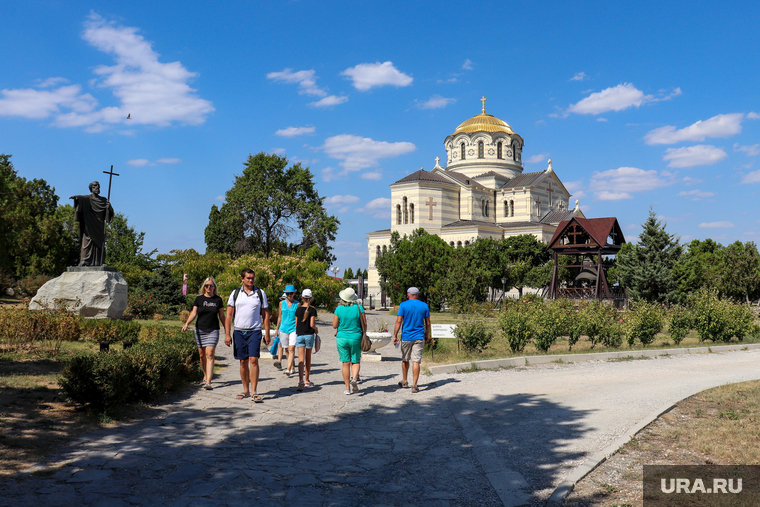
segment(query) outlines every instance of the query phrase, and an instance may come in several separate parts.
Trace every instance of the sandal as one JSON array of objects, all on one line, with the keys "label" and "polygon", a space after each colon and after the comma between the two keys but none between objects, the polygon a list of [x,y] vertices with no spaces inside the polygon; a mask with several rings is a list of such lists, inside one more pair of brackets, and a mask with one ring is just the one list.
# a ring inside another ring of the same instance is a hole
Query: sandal
[{"label": "sandal", "polygon": [[250,394],[245,392],[241,393],[236,396],[236,399],[241,400],[250,397]]},{"label": "sandal", "polygon": [[314,387],[314,385],[311,381],[307,381],[304,383],[305,387],[310,387],[308,388]]},{"label": "sandal", "polygon": [[397,385],[401,388],[408,388],[409,386],[408,382],[406,381],[399,381]]},{"label": "sandal", "polygon": [[209,383],[207,383],[204,385],[204,389],[209,390],[213,390],[213,386]]},{"label": "sandal", "polygon": [[259,395],[258,394],[254,394],[252,398],[252,399],[254,403],[259,403],[263,402],[263,398]]},{"label": "sandal", "polygon": [[418,387],[417,386],[413,386],[411,392],[414,393],[419,393],[420,391]]},{"label": "sandal", "polygon": [[304,388],[304,382],[299,382],[297,389],[297,391],[302,392]]}]

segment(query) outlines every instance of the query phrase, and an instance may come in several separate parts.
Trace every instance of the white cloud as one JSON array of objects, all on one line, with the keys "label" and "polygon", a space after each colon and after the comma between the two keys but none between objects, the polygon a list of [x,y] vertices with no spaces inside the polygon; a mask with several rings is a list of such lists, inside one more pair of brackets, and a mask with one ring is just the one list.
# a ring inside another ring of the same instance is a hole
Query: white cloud
[{"label": "white cloud", "polygon": [[400,142],[390,143],[346,134],[328,137],[320,148],[331,158],[341,160],[340,165],[345,169],[341,175],[367,168],[379,166],[379,159],[396,157],[414,151],[417,146],[408,142]]},{"label": "white cloud", "polygon": [[760,144],[757,144],[749,146],[741,146],[736,142],[733,147],[735,152],[745,152],[749,156],[755,156],[760,154]]},{"label": "white cloud", "polygon": [[68,83],[69,81],[68,79],[61,77],[52,77],[40,82],[36,86],[40,88],[45,88],[55,86],[59,84]]},{"label": "white cloud", "polygon": [[213,199],[216,201],[224,201],[225,199],[225,197],[221,195],[218,196]]},{"label": "white cloud", "polygon": [[735,227],[733,223],[726,221],[722,221],[718,222],[702,223],[699,224],[699,228],[733,228]]},{"label": "white cloud", "polygon": [[375,171],[371,172],[367,172],[362,174],[360,178],[365,179],[376,181],[380,181],[381,180],[383,176],[382,172],[378,171]]},{"label": "white cloud", "polygon": [[420,103],[416,106],[421,109],[432,109],[443,108],[450,104],[456,103],[456,99],[452,98],[446,98],[436,94],[432,96],[429,100],[423,103]]},{"label": "white cloud", "polygon": [[682,178],[683,183],[688,186],[689,186],[697,184],[701,183],[705,180],[703,180],[692,178],[687,176],[687,177]]},{"label": "white cloud", "polygon": [[388,219],[391,217],[391,199],[387,198],[378,198],[371,201],[364,207],[356,209],[355,211],[371,215],[375,218]]},{"label": "white cloud", "polygon": [[585,72],[581,72],[577,73],[571,78],[570,77],[570,81],[583,81],[587,79]]},{"label": "white cloud", "polygon": [[12,90],[4,89],[0,91],[1,96],[0,101],[0,116],[17,116],[29,119],[42,119],[61,114],[61,108],[70,109],[78,114],[89,113],[96,107],[97,101],[91,94],[81,94],[81,85],[68,85],[54,90],[16,89]]},{"label": "white cloud", "polygon": [[741,182],[743,184],[749,184],[760,183],[760,170],[757,170],[743,175]]},{"label": "white cloud", "polygon": [[659,98],[652,95],[646,95],[640,90],[630,83],[623,83],[613,87],[607,88],[599,92],[593,93],[575,104],[570,105],[565,113],[588,114],[595,115],[611,111],[620,111],[632,107],[638,107],[645,103],[669,100],[673,97],[681,94],[680,88],[677,88],[668,95],[661,95]]},{"label": "white cloud", "polygon": [[542,154],[537,154],[530,157],[526,160],[526,163],[530,163],[531,164],[535,163],[539,163],[545,160],[546,160],[549,155],[548,153],[540,153]]},{"label": "white cloud", "polygon": [[313,102],[309,103],[310,106],[315,107],[331,107],[337,105],[343,104],[349,100],[347,96],[342,96],[330,95],[318,101]]},{"label": "white cloud", "polygon": [[353,203],[356,203],[360,201],[359,197],[351,195],[335,195],[337,196],[328,197],[324,199],[324,204],[329,205]]},{"label": "white cloud", "polygon": [[707,137],[718,138],[725,138],[742,132],[742,127],[741,122],[745,115],[741,113],[733,113],[717,115],[707,120],[697,122],[687,127],[677,130],[675,126],[666,126],[655,129],[646,134],[644,138],[647,144],[653,145],[658,144],[672,144],[684,141],[694,141],[699,142],[704,141]]},{"label": "white cloud", "polygon": [[760,114],[753,112],[751,112],[747,114],[747,118],[750,119],[760,119]]},{"label": "white cloud", "polygon": [[438,84],[449,83],[455,83],[459,81],[458,78],[454,77],[450,78],[445,80],[439,79],[435,82]]},{"label": "white cloud", "polygon": [[595,115],[610,111],[620,111],[634,106],[638,107],[647,100],[649,96],[645,96],[643,92],[637,89],[631,83],[624,83],[592,94],[577,103],[570,106],[567,111],[571,113],[584,114],[591,114]]},{"label": "white cloud", "polygon": [[142,167],[151,165],[155,165],[148,160],[146,159],[133,159],[135,160],[130,160],[126,163],[135,167]]},{"label": "white cloud", "polygon": [[596,200],[611,201],[629,199],[633,198],[632,193],[652,190],[669,185],[673,182],[671,173],[658,174],[654,169],[648,171],[632,167],[622,167],[601,172],[594,172],[591,178],[590,188],[593,192]]},{"label": "white cloud", "polygon": [[181,159],[177,158],[160,158],[156,160],[158,163],[167,164],[176,164],[181,162]]},{"label": "white cloud", "polygon": [[607,122],[610,121],[606,118],[600,117],[595,121],[600,122]]},{"label": "white cloud", "polygon": [[462,66],[462,69],[465,70],[473,70],[473,63],[470,59],[466,59]]},{"label": "white cloud", "polygon": [[276,130],[275,135],[283,137],[293,137],[301,135],[309,134],[313,134],[315,131],[315,127],[289,127],[284,129]]},{"label": "white cloud", "polygon": [[694,146],[679,148],[670,148],[666,150],[666,154],[663,156],[663,160],[670,161],[667,167],[682,168],[687,168],[699,165],[713,165],[728,156],[723,149],[710,145],[696,145]]},{"label": "white cloud", "polygon": [[689,191],[682,191],[678,193],[678,196],[688,197],[692,197],[692,200],[699,200],[703,198],[713,197],[716,194],[713,192],[707,192],[696,189]]},{"label": "white cloud", "polygon": [[328,93],[316,85],[316,74],[314,70],[305,70],[294,72],[289,67],[280,72],[269,72],[266,77],[272,80],[292,84],[297,83],[299,86],[299,94],[324,97]]},{"label": "white cloud", "polygon": [[391,60],[383,63],[377,62],[373,64],[369,63],[360,64],[345,70],[340,74],[350,78],[353,82],[353,86],[360,91],[366,91],[374,87],[389,85],[399,87],[409,86],[414,81],[412,77],[397,70],[393,65]]}]

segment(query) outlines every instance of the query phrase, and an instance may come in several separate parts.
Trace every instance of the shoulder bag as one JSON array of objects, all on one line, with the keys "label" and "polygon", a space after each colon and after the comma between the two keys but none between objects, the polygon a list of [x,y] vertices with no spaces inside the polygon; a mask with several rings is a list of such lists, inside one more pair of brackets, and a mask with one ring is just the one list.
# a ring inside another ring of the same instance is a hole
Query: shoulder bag
[{"label": "shoulder bag", "polygon": [[369,338],[366,333],[366,326],[362,318],[362,313],[357,304],[357,309],[359,312],[359,317],[362,330],[362,334],[361,343],[360,347],[362,352],[369,352],[372,346],[371,342]]}]

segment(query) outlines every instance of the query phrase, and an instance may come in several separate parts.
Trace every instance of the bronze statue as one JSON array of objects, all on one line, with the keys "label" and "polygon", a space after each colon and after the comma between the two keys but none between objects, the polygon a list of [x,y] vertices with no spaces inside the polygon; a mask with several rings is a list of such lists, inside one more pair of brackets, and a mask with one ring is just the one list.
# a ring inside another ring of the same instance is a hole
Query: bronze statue
[{"label": "bronze statue", "polygon": [[104,255],[105,239],[105,224],[111,221],[114,215],[114,211],[107,199],[100,196],[100,183],[94,180],[89,186],[91,195],[80,195],[69,197],[74,200],[75,214],[75,220],[80,224],[80,259],[79,266],[99,266],[105,263]]}]

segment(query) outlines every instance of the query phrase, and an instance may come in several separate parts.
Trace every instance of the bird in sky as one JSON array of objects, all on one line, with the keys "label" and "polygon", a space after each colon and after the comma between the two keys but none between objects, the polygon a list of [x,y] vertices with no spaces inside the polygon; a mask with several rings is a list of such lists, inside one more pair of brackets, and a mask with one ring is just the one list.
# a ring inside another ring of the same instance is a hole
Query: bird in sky
[{"label": "bird in sky", "polygon": [[129,113],[127,117],[128,120],[131,119],[131,113]]}]

